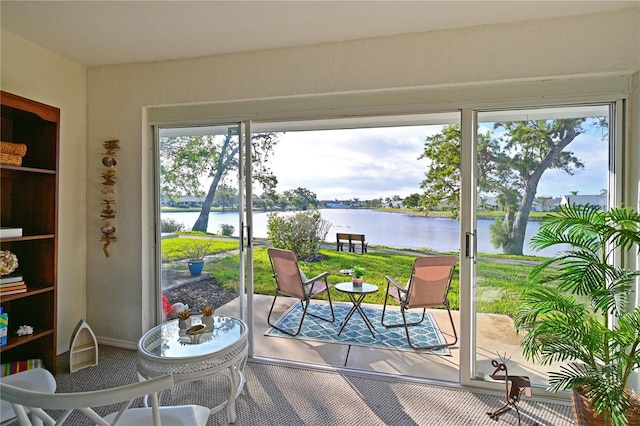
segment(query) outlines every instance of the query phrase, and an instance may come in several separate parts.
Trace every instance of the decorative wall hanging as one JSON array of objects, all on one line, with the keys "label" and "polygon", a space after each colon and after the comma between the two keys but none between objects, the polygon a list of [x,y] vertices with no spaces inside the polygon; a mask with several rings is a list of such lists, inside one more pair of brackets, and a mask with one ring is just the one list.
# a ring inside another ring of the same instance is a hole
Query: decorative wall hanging
[{"label": "decorative wall hanging", "polygon": [[108,249],[110,244],[116,240],[115,232],[116,228],[112,221],[115,219],[116,212],[113,207],[115,204],[115,188],[116,174],[115,167],[117,163],[115,156],[116,150],[119,149],[118,140],[109,140],[102,143],[105,150],[104,156],[101,161],[103,168],[101,175],[103,179],[101,193],[103,196],[102,203],[103,207],[100,215],[103,222],[100,230],[102,235],[100,240],[103,244],[103,251],[106,257],[110,256]]}]

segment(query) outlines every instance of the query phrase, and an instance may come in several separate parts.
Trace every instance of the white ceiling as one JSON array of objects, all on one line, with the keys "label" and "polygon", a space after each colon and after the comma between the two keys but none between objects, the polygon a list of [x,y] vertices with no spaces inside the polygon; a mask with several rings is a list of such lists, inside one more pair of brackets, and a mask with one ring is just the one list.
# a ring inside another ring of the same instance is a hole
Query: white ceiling
[{"label": "white ceiling", "polygon": [[25,38],[68,59],[89,67],[103,65],[185,58],[263,49],[278,48],[416,32],[594,13],[640,5],[640,0],[618,1],[427,1],[302,1],[89,1],[15,1],[1,0],[0,15],[2,28]]}]

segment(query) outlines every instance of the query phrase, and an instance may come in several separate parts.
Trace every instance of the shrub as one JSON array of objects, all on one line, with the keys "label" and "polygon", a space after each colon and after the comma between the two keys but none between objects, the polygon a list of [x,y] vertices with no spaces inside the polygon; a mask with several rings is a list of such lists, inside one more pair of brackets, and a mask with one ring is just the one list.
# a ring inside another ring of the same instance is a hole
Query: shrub
[{"label": "shrub", "polygon": [[234,226],[233,226],[229,224],[221,224],[220,227],[220,233],[225,236],[232,236],[235,230]]},{"label": "shrub", "polygon": [[204,260],[204,257],[209,254],[210,249],[213,244],[213,241],[209,239],[193,239],[190,244],[186,249],[189,256],[189,260],[198,261]]},{"label": "shrub", "polygon": [[161,222],[161,232],[166,233],[177,232],[184,231],[184,224],[180,223],[173,219],[162,219]]},{"label": "shrub", "polygon": [[268,237],[273,247],[291,250],[295,253],[298,259],[301,259],[317,253],[321,244],[325,239],[331,225],[327,220],[322,219],[320,212],[316,210],[309,210],[285,217],[274,213],[268,215],[267,229]]}]

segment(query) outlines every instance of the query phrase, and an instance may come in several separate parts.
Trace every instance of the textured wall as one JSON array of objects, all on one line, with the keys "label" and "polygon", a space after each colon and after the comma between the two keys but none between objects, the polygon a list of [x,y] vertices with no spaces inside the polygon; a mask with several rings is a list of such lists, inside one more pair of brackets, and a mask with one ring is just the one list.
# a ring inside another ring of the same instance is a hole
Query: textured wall
[{"label": "textured wall", "polygon": [[[87,223],[87,252],[89,320],[98,336],[135,342],[147,325],[149,309],[145,293],[149,285],[149,242],[146,235],[151,231],[146,215],[149,203],[147,180],[151,158],[150,142],[143,133],[143,108],[149,106],[348,92],[426,86],[454,85],[478,82],[587,74],[636,71],[640,68],[638,12],[617,11],[612,13],[553,20],[406,35],[285,49],[280,49],[184,60],[92,68],[88,70]],[[113,137],[122,140],[118,168],[118,241],[112,250],[112,259],[105,259],[96,240],[99,228],[99,173],[97,168],[101,141]]]}]

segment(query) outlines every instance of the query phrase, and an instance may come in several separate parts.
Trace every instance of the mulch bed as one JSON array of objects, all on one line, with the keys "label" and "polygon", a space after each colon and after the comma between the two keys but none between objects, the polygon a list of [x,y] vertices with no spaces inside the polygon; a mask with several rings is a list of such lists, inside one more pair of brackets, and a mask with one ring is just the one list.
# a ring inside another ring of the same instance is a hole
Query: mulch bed
[{"label": "mulch bed", "polygon": [[237,297],[236,293],[227,290],[220,286],[214,277],[190,283],[171,289],[162,291],[167,297],[169,304],[179,303],[178,302],[189,305],[190,310],[195,314],[199,314],[205,306],[210,306],[215,309],[229,302]]},{"label": "mulch bed", "polygon": [[[226,304],[237,297],[236,293],[225,289],[219,285],[215,277],[189,283],[162,291],[166,295],[170,305],[180,302],[188,305],[191,311],[195,314],[199,314],[205,306],[210,306],[215,309]],[[328,259],[327,255],[317,254],[301,260],[308,262],[319,262]]]}]

